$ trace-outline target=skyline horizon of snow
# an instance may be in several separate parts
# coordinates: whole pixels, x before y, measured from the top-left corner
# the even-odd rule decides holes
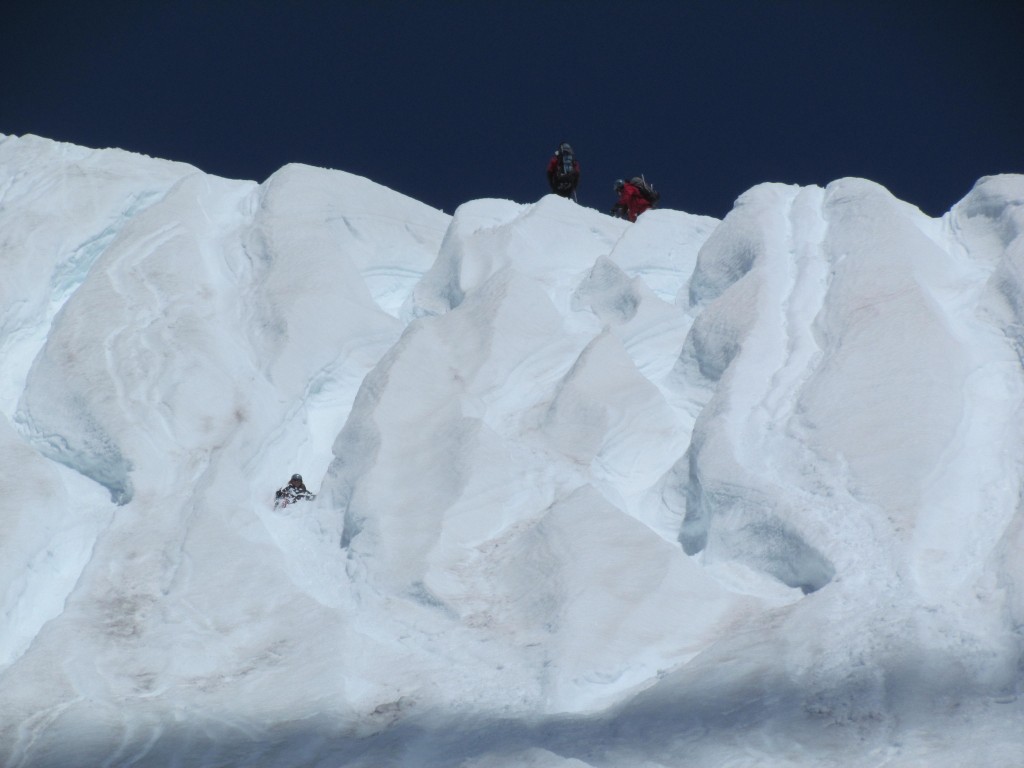
[[[658,208],[631,224],[551,195],[534,202],[475,199],[449,215],[344,171],[289,164],[262,183],[213,177],[183,163],[26,137],[0,136],[0,253],[6,276],[0,308],[0,436],[6,451],[0,544],[0,756],[13,768],[77,765],[464,766],[958,765],[984,755],[986,765],[1017,765],[1024,754],[1023,418],[1024,175],[987,176],[943,217],[932,219],[870,180],[839,179],[824,187],[764,183],[745,192],[724,220]],[[318,499],[273,510],[273,491],[299,471]]]

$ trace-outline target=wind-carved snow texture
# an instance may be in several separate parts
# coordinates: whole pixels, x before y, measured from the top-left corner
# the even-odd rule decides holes
[[[0,411],[0,764],[20,768],[80,765],[391,766],[1019,766],[1024,755],[1021,404],[1024,400],[1024,176],[986,177],[943,219],[930,219],[870,181],[846,178],[822,188],[764,184],[745,193],[724,220],[654,209],[633,225],[550,195],[533,204],[478,199],[448,216],[367,180],[335,171],[288,165],[262,183],[218,179],[182,164],[22,137],[0,137]],[[274,510],[273,491],[299,470],[318,499]]]

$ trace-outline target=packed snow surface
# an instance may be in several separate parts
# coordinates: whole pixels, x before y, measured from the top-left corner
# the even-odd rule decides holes
[[[763,184],[743,194],[723,221],[659,208],[631,224],[551,195],[533,203],[473,200],[450,216],[349,173],[289,165],[261,184],[216,178],[184,164],[26,137],[0,137],[0,765],[10,768],[90,766],[428,767],[999,766],[1024,766],[1024,175],[987,176],[943,218],[931,219],[869,180],[841,179],[824,188]],[[300,472],[317,499],[274,510],[274,490]]]

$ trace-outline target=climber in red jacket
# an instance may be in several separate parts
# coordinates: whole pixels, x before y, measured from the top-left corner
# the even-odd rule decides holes
[[[621,218],[625,218],[634,223],[640,214],[652,207],[652,203],[643,193],[640,187],[631,181],[616,180],[614,188],[619,195],[619,199],[611,209],[611,215]]]

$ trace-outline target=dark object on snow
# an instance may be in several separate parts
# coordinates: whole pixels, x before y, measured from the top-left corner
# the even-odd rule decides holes
[[[576,189],[578,185],[580,176],[580,167],[572,148],[568,143],[562,142],[550,160],[547,169],[547,176],[550,188],[552,193],[568,198],[576,199]]]
[[[634,223],[640,214],[655,206],[660,197],[659,193],[641,176],[637,176],[628,181],[619,180],[615,182],[614,189],[619,195],[619,199],[610,211],[611,215],[621,218],[625,218]]]
[[[297,474],[293,474],[288,484],[276,492],[274,509],[284,507],[299,500],[312,500],[316,498],[306,487],[303,482],[301,475]]]

